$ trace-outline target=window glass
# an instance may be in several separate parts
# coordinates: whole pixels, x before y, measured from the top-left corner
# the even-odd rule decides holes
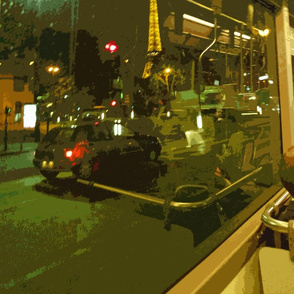
[[[8,236],[15,235],[20,236],[13,248],[16,256],[26,256],[25,265],[17,266],[23,259],[13,259],[3,281],[3,287],[19,284],[33,293],[64,293],[73,291],[84,293],[163,293],[202,261],[266,202],[281,186],[278,172],[281,150],[280,102],[278,72],[278,58],[277,45],[279,41],[275,20],[281,8],[273,9],[273,0],[216,1],[198,0],[143,1],[121,0],[96,1],[18,1],[15,5],[3,0],[0,4],[3,35],[0,39],[1,74],[1,88],[6,74],[15,75],[15,79],[5,83],[5,98],[13,106],[17,98],[24,104],[29,98],[37,104],[37,126],[34,132],[42,135],[44,170],[32,180],[25,193],[13,201],[13,205],[36,205],[37,209],[16,209],[23,212],[23,220],[10,221],[16,208],[10,206],[2,215],[9,215],[2,231]],[[2,127],[4,139],[11,134],[9,129],[20,125],[6,123],[3,116]],[[79,147],[79,157],[70,146],[82,141],[88,141]],[[14,241],[8,240],[4,247],[9,251]],[[36,192],[32,198],[22,198]],[[11,102],[11,94],[18,96]],[[15,119],[20,119],[20,113],[16,113]],[[20,269],[22,273],[15,273],[15,268]]]
[[[88,136],[88,140],[91,142],[95,142],[108,140],[110,138],[109,134],[110,135],[108,130],[105,126],[100,123],[99,125],[96,125],[92,127],[89,130]]]
[[[59,133],[61,129],[59,128],[54,128],[47,133],[49,134],[46,134],[42,140],[42,143],[49,142],[51,142],[49,143],[53,142]]]
[[[74,129],[68,128],[61,128],[59,133],[58,134],[55,139],[58,143],[64,143],[66,141],[71,140],[73,139],[71,139],[74,132]]]
[[[20,122],[21,120],[21,113],[15,113],[14,123],[15,122]]]

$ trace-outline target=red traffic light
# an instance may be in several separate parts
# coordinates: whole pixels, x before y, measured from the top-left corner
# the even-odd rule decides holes
[[[116,100],[112,100],[110,104],[112,107],[116,106],[117,103]]]
[[[110,51],[108,52],[113,53],[117,51],[118,50],[118,46],[117,46],[115,41],[111,41],[104,46],[105,51]]]

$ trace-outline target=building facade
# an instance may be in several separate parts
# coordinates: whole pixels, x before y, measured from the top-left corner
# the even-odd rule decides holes
[[[10,132],[15,130],[19,131],[24,129],[23,125],[24,109],[25,104],[34,104],[34,97],[33,93],[29,89],[28,84],[24,84],[22,80],[17,80],[10,74],[3,75],[3,73],[0,77],[0,118],[1,116],[0,125],[0,130],[4,130],[5,124],[5,110],[6,106],[9,110],[9,112],[7,115],[7,127]]]

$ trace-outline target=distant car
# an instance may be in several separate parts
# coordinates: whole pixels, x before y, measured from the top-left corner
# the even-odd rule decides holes
[[[57,127],[52,129],[43,139],[35,151],[33,163],[48,180],[52,180],[57,176],[59,172],[68,171],[72,171],[75,175],[84,179],[89,179],[99,170],[110,163],[113,167],[130,162],[143,161],[157,161],[161,151],[161,145],[159,141],[156,137],[134,133],[118,122],[97,121],[95,122],[87,123],[74,127]]]
[[[104,106],[95,106],[95,108],[87,109],[85,109],[82,111],[81,118],[79,121],[91,121],[104,120],[108,111],[106,107]]]

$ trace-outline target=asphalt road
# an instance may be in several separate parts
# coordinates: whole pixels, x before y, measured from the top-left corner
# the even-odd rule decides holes
[[[99,190],[90,189],[75,183],[72,178],[61,178],[53,186],[40,176],[31,176],[18,180],[6,182],[1,185],[0,206],[1,221],[0,272],[1,282],[0,287],[9,293],[160,293],[194,265],[193,257],[194,249],[192,232],[188,229],[174,224],[169,232],[164,229],[160,211],[162,207],[150,207],[140,201]]]
[[[195,211],[173,211],[170,231],[164,227],[163,205],[156,204],[80,184],[69,174],[60,174],[55,181],[50,183],[33,168],[31,163],[33,148],[29,147],[24,153],[1,157],[0,190],[0,293],[50,293],[54,294],[65,293],[111,293],[162,293],[186,273],[207,254],[208,246],[201,244],[205,239],[219,229],[220,223],[215,206]],[[180,175],[188,179],[187,174],[182,174],[186,166],[167,166],[163,163],[152,163],[146,166],[135,167],[129,166],[116,171],[110,169],[101,180],[103,184],[111,184],[124,189],[150,194],[160,198],[168,197],[177,184],[181,182]],[[206,166],[208,158],[197,158],[198,166]],[[245,196],[239,195],[240,204],[246,202]],[[227,206],[227,212],[234,213],[231,205]],[[195,176],[190,178],[191,182],[195,181]],[[209,246],[214,246],[212,238]],[[164,188],[159,191],[159,186]]]

